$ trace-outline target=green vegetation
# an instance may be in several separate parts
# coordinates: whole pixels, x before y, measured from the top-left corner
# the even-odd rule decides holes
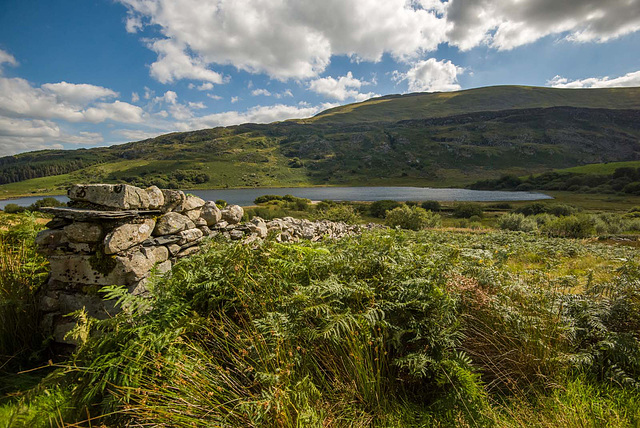
[[[462,426],[533,427],[634,426],[640,423],[640,303],[638,248],[516,232],[461,233],[443,230],[415,232],[386,229],[334,242],[281,244],[269,239],[256,248],[222,240],[212,241],[204,252],[178,262],[170,276],[154,278],[149,299],[133,296],[117,286],[104,288],[105,297],[118,299],[124,311],[106,321],[91,320],[80,314],[76,337],[85,338],[74,354],[32,389],[0,399],[0,419],[13,427],[161,425],[170,426]],[[32,269],[2,264],[2,288],[20,278],[30,291],[18,301],[28,300],[43,279],[45,265]],[[2,251],[30,247],[36,227],[32,217],[5,216],[23,225],[3,234]],[[20,349],[42,349],[34,322],[21,324],[21,337],[37,342],[18,346],[22,369],[39,365]],[[406,204],[394,210],[423,210]],[[2,381],[28,375],[3,376]],[[12,329],[4,329],[2,335],[15,334]],[[22,389],[34,379],[23,380]]]
[[[409,206],[405,204],[388,211],[386,215],[386,224],[391,227],[398,227],[404,229],[417,231],[429,228],[433,228],[441,225],[441,216],[417,206]]]
[[[523,179],[513,176],[506,176],[493,180],[481,180],[469,186],[474,189],[497,190],[562,190],[585,193],[615,193],[635,195],[640,195],[640,167],[626,166],[621,168],[620,164],[634,165],[640,162],[624,162],[613,164],[617,166],[611,173],[596,173],[600,171],[609,171],[611,168],[604,168],[605,164],[599,164],[548,172]]]
[[[0,176],[5,177],[0,185],[0,197],[36,194],[60,194],[73,182],[106,182],[179,188],[264,187],[330,185],[385,185],[462,186],[481,179],[493,179],[505,175],[520,177],[556,169],[595,163],[629,161],[636,159],[640,137],[640,91],[636,88],[578,90],[519,87],[493,87],[441,94],[417,94],[385,97],[330,110],[310,119],[261,125],[251,124],[165,135],[155,138],[111,147],[72,151],[44,151],[0,158]]]

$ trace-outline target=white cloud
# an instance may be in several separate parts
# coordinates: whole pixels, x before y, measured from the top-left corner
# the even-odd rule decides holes
[[[433,51],[443,40],[448,25],[441,15],[443,6],[433,1],[423,1],[421,7],[417,1],[397,0],[336,0],[314,1],[284,0],[279,1],[157,0],[118,0],[128,7],[132,22],[127,28],[138,28],[138,22],[158,27],[166,38],[155,42],[149,46],[159,54],[159,60],[152,65],[152,74],[162,82],[180,78],[197,79],[183,70],[192,69],[195,60],[201,70],[209,64],[230,65],[251,73],[265,73],[280,80],[313,78],[325,70],[333,55],[346,55],[360,60],[379,61],[386,52],[398,59],[414,58],[426,51]],[[214,79],[205,79],[201,77],[196,78],[217,83]]]
[[[161,134],[161,132],[150,132],[142,130],[126,129],[120,129],[112,132],[114,134],[119,135],[124,137],[130,141],[137,141],[155,137]]]
[[[194,109],[205,109],[206,107],[206,105],[202,102],[189,102],[188,105],[189,108]]]
[[[98,86],[87,84],[74,84],[63,81],[58,83],[50,83],[44,84],[40,87],[46,91],[55,95],[60,103],[64,103],[66,102],[75,105],[85,105],[95,100],[112,97],[117,97],[118,93],[110,89]]]
[[[408,81],[408,88],[410,92],[425,92],[448,91],[453,91],[461,89],[460,85],[457,82],[457,76],[462,73],[464,69],[455,65],[450,61],[438,61],[434,58],[429,58],[428,60],[420,61],[414,64],[406,73],[394,72],[394,79],[397,81]]]
[[[575,42],[602,42],[640,30],[640,3],[636,0],[451,0],[446,5],[446,17],[449,27],[447,34],[448,42],[465,50],[484,44],[500,50],[506,50],[530,43],[549,35],[559,35]]]
[[[151,65],[150,72],[153,77],[162,83],[170,83],[176,80],[185,79],[197,80],[220,84],[225,82],[222,75],[214,71],[208,69],[206,63],[200,58],[191,56],[185,52],[185,48],[177,43],[170,39],[163,39],[150,42],[148,46],[158,54],[158,60]]]
[[[290,119],[311,117],[321,111],[336,106],[335,104],[325,104],[313,107],[307,106],[294,106],[279,104],[269,106],[255,106],[244,112],[230,111],[194,118],[183,126],[187,129],[198,129],[210,127],[235,125],[243,123],[268,123]]]
[[[5,51],[1,49],[0,50],[0,72],[2,71],[1,68],[3,64],[8,64],[13,66],[17,66],[19,64],[18,63],[14,56]]]
[[[251,94],[254,96],[261,96],[259,95],[266,96],[270,96],[272,95],[271,92],[265,89],[256,89],[251,92]]]
[[[61,143],[92,145],[103,142],[103,136],[97,133],[87,132],[79,132],[76,136],[63,132],[55,122],[46,120],[35,120],[4,117],[0,116],[0,154],[7,155],[32,150],[62,148]]]
[[[232,98],[231,96],[231,103],[236,103],[241,99],[237,96],[233,96]]]
[[[136,92],[132,92],[131,97],[131,101],[134,103],[138,102],[140,99],[140,97],[138,93]]]
[[[326,97],[342,101],[351,98],[355,99],[357,101],[363,101],[378,95],[371,92],[367,93],[360,93],[359,89],[364,85],[370,84],[369,82],[363,81],[353,77],[352,73],[349,71],[346,75],[338,78],[330,77],[321,78],[313,80],[309,83],[309,89]]]
[[[56,84],[45,84],[40,88],[33,87],[28,81],[20,78],[0,78],[0,115],[12,117],[24,117],[42,119],[61,119],[71,122],[89,122],[98,123],[108,119],[133,123],[142,121],[143,109],[121,101],[92,103],[90,102],[116,93],[108,89],[91,85],[76,85],[63,82]]]
[[[214,85],[213,84],[209,82],[206,82],[202,84],[198,86],[197,86],[196,90],[197,89],[200,91],[208,91],[213,89],[214,87]]]
[[[207,96],[208,97],[215,100],[221,100],[224,98],[220,96],[215,94],[206,94]]]
[[[599,78],[589,78],[577,80],[572,80],[556,75],[552,80],[547,81],[547,85],[558,88],[601,88],[624,87],[640,87],[640,71],[631,72],[619,77],[611,78],[607,76]]]

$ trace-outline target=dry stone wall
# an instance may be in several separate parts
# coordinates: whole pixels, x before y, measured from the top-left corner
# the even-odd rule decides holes
[[[84,308],[92,317],[105,318],[118,311],[111,302],[103,300],[97,290],[108,285],[125,285],[133,294],[145,294],[145,285],[152,271],[162,274],[168,272],[176,261],[199,251],[205,238],[219,235],[248,244],[267,237],[270,232],[278,242],[291,242],[303,239],[315,241],[325,238],[337,238],[358,233],[364,227],[326,221],[315,222],[287,217],[267,222],[257,216],[247,223],[241,223],[244,213],[242,207],[233,204],[220,210],[215,203],[175,190],[160,189],[154,186],[146,189],[128,185],[92,184],[72,186],[67,193],[71,201],[67,208],[46,208],[42,210],[55,215],[47,229],[39,233],[36,240],[39,250],[48,256],[51,269],[50,279],[41,296],[41,308],[44,313],[44,328],[52,332],[55,342],[72,343],[66,336],[75,324],[66,314]]]

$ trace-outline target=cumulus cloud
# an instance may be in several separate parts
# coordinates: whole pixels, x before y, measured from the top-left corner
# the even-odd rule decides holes
[[[138,102],[140,99],[140,97],[138,93],[136,92],[132,92],[131,97],[131,101],[134,103]]]
[[[386,52],[399,59],[414,57],[426,51],[435,50],[444,39],[447,24],[441,15],[442,5],[435,1],[382,0],[345,0],[303,1],[295,0],[242,2],[210,0],[118,0],[129,8],[128,30],[139,28],[141,23],[158,27],[165,38],[150,45],[159,55],[158,61],[152,65],[152,75],[167,82],[179,78],[197,78],[182,71],[191,69],[196,58],[201,69],[207,64],[232,65],[239,69],[253,73],[265,73],[280,80],[313,78],[325,70],[332,55],[348,55],[360,60],[379,61]]]
[[[252,90],[251,94],[254,96],[270,96],[272,95],[271,92],[265,89],[254,89],[256,90]]]
[[[80,132],[75,135],[69,134],[61,130],[58,124],[52,121],[35,119],[35,120],[4,117],[0,116],[0,154],[7,155],[32,150],[62,148],[61,143],[92,145],[103,142],[103,138],[101,134],[89,132]]]
[[[63,81],[58,83],[48,83],[41,86],[42,89],[57,96],[58,102],[62,103],[67,102],[74,105],[84,105],[94,100],[119,96],[116,92],[110,89],[98,86],[87,84],[74,84]]]
[[[1,49],[0,50],[0,73],[2,70],[1,68],[3,64],[8,64],[13,66],[17,66],[18,64],[17,60],[14,57],[14,56],[5,51]]]
[[[371,83],[353,77],[350,71],[346,75],[338,78],[330,77],[321,78],[310,81],[309,86],[310,90],[326,97],[341,101],[348,99],[354,99],[357,101],[362,101],[379,95],[372,92],[366,93],[360,93],[360,87]]]
[[[462,73],[464,69],[455,65],[450,61],[437,61],[434,57],[429,59],[415,63],[406,73],[394,72],[394,79],[397,81],[407,81],[409,92],[422,92],[451,91],[460,90],[461,88],[457,81],[457,76]]]
[[[570,80],[558,75],[548,81],[546,85],[558,88],[601,88],[624,87],[640,87],[640,71],[636,71],[628,73],[623,76],[612,78],[608,76],[598,78],[597,77],[575,80]]]
[[[225,81],[222,75],[207,68],[206,64],[201,58],[192,56],[186,53],[184,47],[170,39],[163,39],[151,42],[148,46],[158,54],[158,60],[151,65],[150,72],[153,77],[162,83],[170,83],[176,80],[185,79],[197,80],[220,84]]]
[[[311,117],[321,111],[336,106],[335,104],[323,104],[319,106],[308,106],[306,105],[296,106],[278,104],[270,106],[256,106],[251,108],[244,112],[234,111],[230,111],[194,118],[183,126],[187,129],[197,129],[210,127],[235,125],[243,123],[268,123],[290,119]]]
[[[125,138],[129,141],[138,141],[146,139],[153,138],[161,134],[163,132],[151,132],[143,130],[131,129],[120,129],[112,132],[115,134],[121,136]]]
[[[143,109],[121,101],[90,103],[98,99],[116,95],[116,93],[108,89],[96,86],[80,84],[76,85],[64,82],[57,84],[45,84],[38,88],[33,86],[26,80],[19,78],[0,78],[0,115],[12,117],[25,117],[43,119],[61,119],[71,122],[89,122],[98,123],[110,119],[118,121],[135,123],[142,121]]]
[[[581,42],[597,41],[602,42],[640,30],[640,2],[635,0],[452,0],[446,4],[446,19],[449,27],[446,35],[448,42],[466,51],[483,43],[500,50],[506,50],[530,43],[549,35],[561,35],[572,41]]]

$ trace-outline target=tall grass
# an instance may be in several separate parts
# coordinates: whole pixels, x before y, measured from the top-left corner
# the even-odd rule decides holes
[[[333,242],[284,244],[268,240],[254,248],[220,240],[211,242],[204,252],[176,263],[170,276],[154,278],[150,284],[150,299],[133,296],[119,287],[105,287],[105,298],[118,299],[123,311],[110,320],[94,321],[80,315],[79,337],[87,337],[69,362],[40,385],[29,408],[24,400],[21,415],[33,414],[43,391],[58,391],[56,420],[88,425],[200,427],[395,426],[622,426],[637,423],[640,373],[640,270],[635,262],[639,250],[517,233],[495,232],[480,235],[434,231],[381,230]],[[591,259],[603,272],[566,272],[567,262],[579,258]],[[51,417],[51,407],[42,410],[42,418]]]
[[[2,220],[6,221],[8,228],[0,232],[0,372],[22,367],[37,358],[37,351],[42,349],[43,338],[40,327],[40,319],[35,295],[42,285],[47,275],[47,260],[36,253],[33,241],[38,228],[34,215],[25,214],[20,216],[3,216]]]

